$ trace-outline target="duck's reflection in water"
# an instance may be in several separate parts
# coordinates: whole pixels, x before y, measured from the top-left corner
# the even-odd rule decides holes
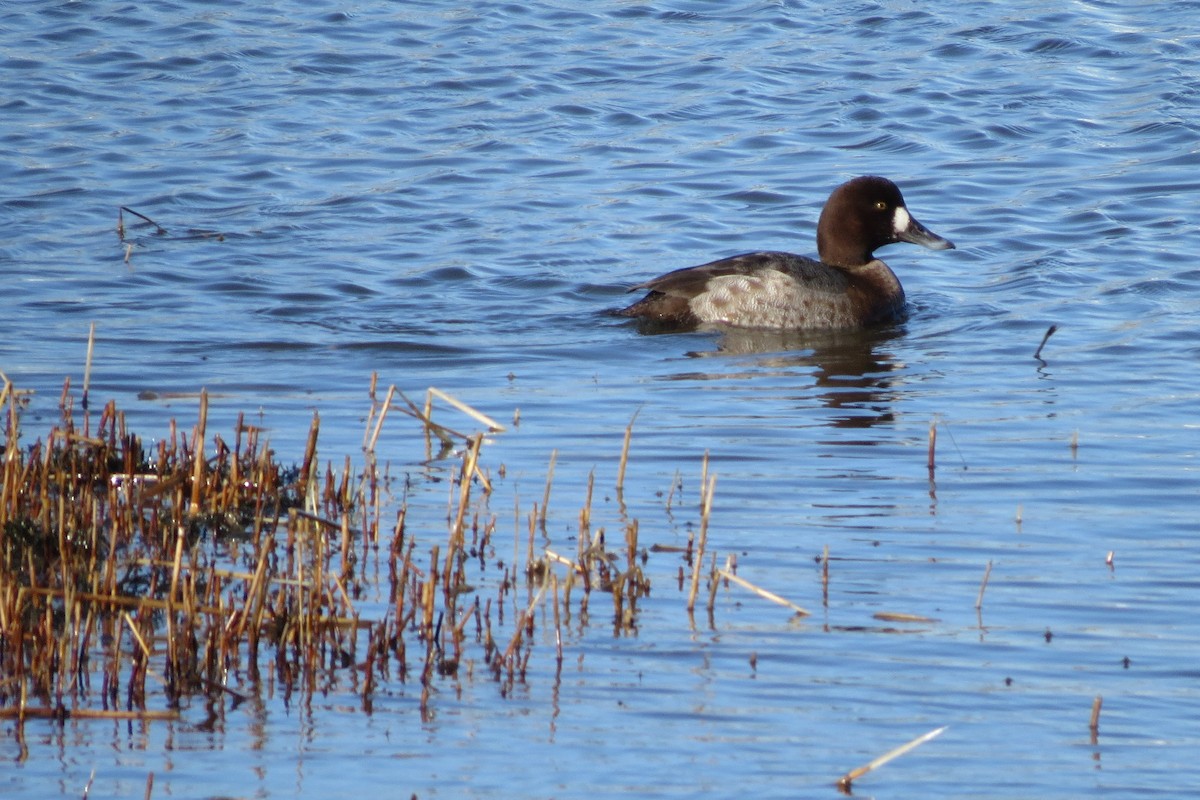
[[[688,356],[697,359],[710,359],[711,368],[676,373],[666,377],[672,380],[698,381],[760,380],[766,376],[810,376],[803,384],[795,387],[804,391],[796,399],[804,405],[811,405],[814,395],[823,407],[833,411],[826,420],[830,425],[846,428],[866,428],[893,420],[899,370],[903,367],[887,344],[904,334],[903,326],[888,326],[870,330],[811,332],[722,328],[714,350],[688,352]]]

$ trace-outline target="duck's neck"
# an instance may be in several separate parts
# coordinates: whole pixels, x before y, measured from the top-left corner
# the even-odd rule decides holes
[[[851,268],[843,268],[850,277],[850,293],[860,295],[862,304],[867,310],[867,322],[872,323],[894,319],[902,315],[905,304],[905,293],[899,280],[887,264],[878,259],[873,259],[869,263]]]

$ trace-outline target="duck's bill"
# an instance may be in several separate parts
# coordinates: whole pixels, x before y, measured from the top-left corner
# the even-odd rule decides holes
[[[914,218],[910,216],[904,229],[897,231],[896,235],[899,240],[923,246],[930,249],[937,250],[954,249],[955,245],[951,241],[932,232]]]

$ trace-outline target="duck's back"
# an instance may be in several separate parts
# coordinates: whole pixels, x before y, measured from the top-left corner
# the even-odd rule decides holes
[[[649,291],[645,298],[623,310],[623,314],[679,325],[718,323],[746,327],[806,329],[856,327],[894,319],[903,312],[904,292],[892,271],[880,260],[850,270],[834,267],[812,259],[784,252],[755,252],[671,272],[635,288]]]

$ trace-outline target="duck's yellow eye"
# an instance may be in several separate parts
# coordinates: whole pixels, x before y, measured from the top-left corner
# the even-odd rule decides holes
[[[876,209],[880,211],[884,211],[887,207],[887,203],[884,201],[877,201],[875,205]]]

